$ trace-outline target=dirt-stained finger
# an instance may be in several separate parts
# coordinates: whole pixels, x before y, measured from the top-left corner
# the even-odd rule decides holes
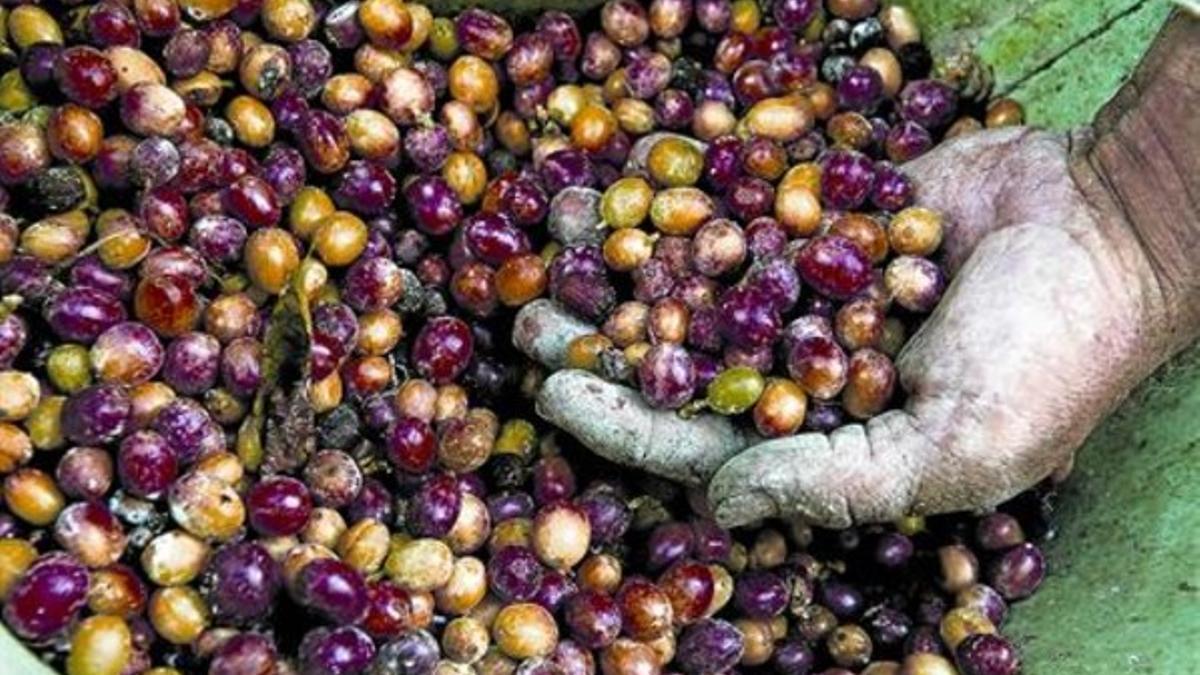
[[[580,336],[596,333],[596,328],[575,316],[553,300],[543,298],[532,302],[521,308],[514,321],[513,332],[513,343],[521,352],[550,369],[556,370],[566,367],[566,353],[571,341]]]
[[[609,460],[694,485],[702,484],[728,460],[744,448],[746,440],[726,416],[703,414],[686,420],[673,411],[651,409],[636,390],[609,382],[584,371],[566,370],[551,375],[544,383],[536,401],[539,415],[578,440],[588,448]]]
[[[768,517],[797,518],[812,524],[840,528],[860,522],[877,522],[891,520],[910,512],[925,468],[937,451],[917,429],[911,416],[902,411],[890,411],[865,423],[845,426],[829,434],[807,433],[757,444],[733,458],[714,475],[709,487],[709,498],[718,520],[725,526],[740,526]]]

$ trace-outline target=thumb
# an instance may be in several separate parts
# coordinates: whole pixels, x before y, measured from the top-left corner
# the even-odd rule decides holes
[[[1029,190],[1037,190],[1049,167],[1061,166],[1063,147],[1059,136],[1025,127],[1013,127],[978,132],[956,137],[917,159],[903,165],[902,169],[914,182],[918,205],[942,212],[945,222],[942,250],[943,263],[948,273],[955,274],[985,236],[1013,224],[1036,219],[1029,209],[1037,206],[1028,199]]]

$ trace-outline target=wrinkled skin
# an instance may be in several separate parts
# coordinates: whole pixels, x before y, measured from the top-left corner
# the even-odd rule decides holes
[[[1134,79],[1099,116],[1093,129],[1065,136],[1023,128],[983,132],[953,140],[905,167],[918,184],[918,203],[942,210],[949,221],[942,255],[953,280],[943,300],[896,360],[901,382],[909,397],[904,407],[827,434],[809,433],[763,442],[737,431],[726,419],[706,415],[687,422],[670,412],[649,410],[635,391],[577,371],[561,371],[547,379],[539,397],[539,413],[606,458],[695,484],[708,483],[710,503],[723,525],[740,525],[773,515],[838,527],[899,517],[992,507],[1056,472],[1064,475],[1089,432],[1153,370],[1200,335],[1200,148],[1200,20],[1174,16]],[[524,334],[554,333],[553,307],[534,308],[541,321]],[[537,355],[548,364],[557,360],[544,351]]]

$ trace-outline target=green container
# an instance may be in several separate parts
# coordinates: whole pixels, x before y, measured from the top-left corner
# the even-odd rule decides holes
[[[1029,675],[1104,675],[1137,674],[1190,675],[1200,670],[1200,433],[1200,345],[1166,365],[1091,436],[1062,495],[1057,535],[1047,546],[1051,572],[1036,597],[1017,606],[1005,631],[1018,641]],[[920,16],[927,39],[939,54],[971,46],[995,69],[996,91],[1022,101],[1032,124],[1062,129],[1086,123],[1127,77],[1171,11],[1171,3],[1160,0],[908,0]],[[0,674],[50,675],[50,671],[5,630],[0,630]],[[570,10],[596,5],[596,0],[562,0],[552,3],[529,0],[482,0],[506,13],[537,10],[550,4]],[[438,11],[477,4],[453,0],[428,3]]]

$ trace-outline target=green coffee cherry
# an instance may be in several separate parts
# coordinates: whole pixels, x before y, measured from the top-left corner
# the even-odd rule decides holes
[[[440,60],[447,61],[457,53],[459,48],[455,25],[452,19],[445,17],[438,17],[433,21],[429,37],[429,47],[434,56]]]
[[[647,217],[654,191],[646,180],[640,177],[634,176],[619,179],[612,184],[602,196],[600,210],[604,222],[614,229],[632,228],[643,222]]]
[[[21,76],[19,70],[14,68],[0,76],[0,111],[11,113],[19,113],[27,111],[35,105],[37,100]]]
[[[534,453],[537,443],[537,433],[534,427],[529,421],[522,419],[515,419],[505,422],[500,431],[494,449],[494,453],[504,453],[513,454],[523,457],[530,457]]]
[[[757,371],[744,365],[722,371],[707,387],[707,403],[712,410],[725,415],[734,415],[742,413],[751,408],[758,400],[764,390],[764,377]]]
[[[63,396],[46,396],[41,399],[37,406],[25,421],[26,428],[34,447],[40,450],[54,449],[66,445],[61,424],[61,413],[67,399]]]
[[[47,368],[49,379],[56,389],[69,394],[82,390],[91,384],[90,359],[89,351],[86,347],[76,344],[63,344],[54,348],[48,357]]]

